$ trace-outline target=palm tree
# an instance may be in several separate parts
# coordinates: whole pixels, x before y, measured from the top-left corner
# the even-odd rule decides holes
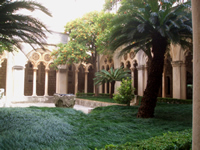
[[[125,70],[122,68],[114,69],[111,67],[109,71],[103,70],[105,69],[101,70],[99,71],[101,72],[96,72],[95,75],[96,76],[93,80],[96,82],[94,84],[98,86],[100,85],[108,82],[111,83],[111,87],[110,98],[114,97],[113,96],[114,91],[115,81],[121,81],[123,78],[130,77],[130,72],[129,70]]]
[[[22,42],[29,43],[34,49],[34,45],[40,45],[42,48],[42,44],[45,43],[45,39],[46,37],[45,32],[48,31],[45,25],[41,22],[35,18],[27,15],[18,14],[15,12],[21,9],[25,9],[30,11],[39,10],[48,15],[49,16],[51,16],[50,12],[45,7],[40,4],[36,2],[30,1],[18,1],[4,0],[0,0],[0,48],[1,48],[0,52],[1,52],[6,49],[6,50],[11,51],[13,50],[13,45],[19,48],[20,48],[20,42]]]
[[[148,77],[147,86],[144,92],[141,104],[138,111],[137,117],[144,118],[149,118],[154,117],[154,111],[156,104],[158,92],[162,82],[162,76],[164,61],[164,56],[171,43],[172,44],[177,44],[181,45],[183,49],[192,47],[192,32],[191,11],[187,8],[191,6],[189,2],[184,3],[175,5],[176,0],[160,0],[162,1],[154,0],[124,0],[116,18],[112,22],[113,27],[110,33],[110,49],[114,51],[119,47],[123,45],[125,47],[120,51],[120,55],[130,52],[130,50],[134,48],[135,52],[142,50],[148,55],[151,60]]]

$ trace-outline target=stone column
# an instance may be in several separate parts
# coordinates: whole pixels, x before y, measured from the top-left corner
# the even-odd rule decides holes
[[[200,5],[200,1],[198,0],[192,0],[192,8],[193,34],[193,126],[192,133],[193,131],[192,144],[192,149],[195,150],[199,150],[200,146],[200,106],[200,68],[199,70],[200,62],[200,26],[199,28],[200,20],[200,11],[199,7]]]
[[[121,81],[116,81],[115,86],[115,94],[118,93],[118,90],[117,90],[120,86],[121,85]]]
[[[148,65],[145,65],[144,68],[144,79],[143,83],[144,83],[143,91],[146,89],[148,77]]]
[[[100,85],[99,88],[99,93],[103,93],[102,90],[102,85]]]
[[[14,66],[13,69],[14,77],[13,75],[14,79],[13,86],[14,93],[14,97],[13,101],[23,101],[24,97],[24,78],[25,80],[24,75],[25,77],[24,72],[25,74],[24,69],[24,67],[22,66]]]
[[[56,93],[59,93],[60,89],[59,84],[59,71],[57,69],[56,74]]]
[[[105,94],[107,94],[107,81],[104,85],[105,87],[104,92],[105,90]]]
[[[173,98],[184,99],[186,99],[186,71],[185,66],[182,61],[174,61],[172,62],[173,72]]]
[[[68,93],[68,68],[66,71],[66,93]]]
[[[131,69],[131,77],[133,89],[134,87],[135,89],[134,84],[134,68],[133,67],[129,68]]]
[[[11,104],[11,103],[13,96],[13,77],[12,62],[12,53],[9,52],[7,56],[7,62],[6,77],[6,100],[4,105],[5,107],[9,107]]]
[[[184,62],[181,66],[181,99],[186,99],[186,93],[187,89],[186,91],[187,82],[186,71],[186,66]]]
[[[109,94],[110,94],[112,89],[111,88],[111,83],[109,83]]]
[[[84,92],[87,93],[88,87],[88,73],[90,72],[86,71],[85,74],[85,83]]]
[[[66,71],[67,73],[66,68],[62,67],[64,68],[60,68],[57,73],[57,78],[56,82],[57,80],[56,87],[56,93],[62,94],[66,94],[66,89],[67,85],[66,80],[67,79],[66,76],[66,74],[67,76]]]
[[[144,90],[144,67],[145,66],[141,65],[137,67],[138,73],[138,94],[139,96],[143,96]]]
[[[36,86],[37,72],[38,68],[35,68],[34,66],[33,71],[33,92],[32,96],[37,96],[36,91]]]
[[[75,70],[75,94],[74,92],[75,96],[78,91],[78,74],[79,70]]]
[[[166,97],[166,69],[165,65],[164,65],[162,77],[162,97]]]
[[[45,69],[45,87],[44,96],[48,96],[48,73],[49,69]]]

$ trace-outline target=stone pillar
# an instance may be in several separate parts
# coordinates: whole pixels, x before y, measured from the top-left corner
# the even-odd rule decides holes
[[[186,71],[185,66],[182,61],[174,61],[172,62],[173,72],[173,98],[184,99],[186,99]]]
[[[131,69],[131,77],[133,89],[134,87],[135,89],[134,84],[134,68],[133,67],[129,68]]]
[[[24,67],[22,66],[14,66],[13,69],[14,77],[13,75],[14,79],[13,86],[14,93],[14,97],[13,101],[23,101],[24,97],[24,78],[25,80],[24,75],[25,77],[24,73],[25,75]]]
[[[78,74],[79,70],[75,70],[75,94],[74,92],[75,96],[78,91]]]
[[[38,68],[33,68],[33,92],[32,96],[37,96],[36,91],[36,86],[37,72]]]
[[[85,74],[85,83],[84,92],[87,93],[88,87],[88,73],[90,72],[86,71]]]
[[[115,94],[118,93],[118,90],[117,90],[120,86],[121,85],[121,81],[116,81],[115,86]]]
[[[57,69],[56,74],[56,93],[59,93],[60,89],[59,84],[59,71]]]
[[[143,96],[144,90],[144,67],[145,66],[141,65],[137,67],[138,73],[138,94],[139,96]]]
[[[60,65],[59,67],[58,65],[58,70],[56,76],[56,93],[62,94],[66,94],[67,90],[67,77],[65,76],[68,76],[67,72],[66,65]]]
[[[9,52],[7,58],[7,62],[6,77],[6,100],[4,105],[5,107],[9,107],[11,104],[11,103],[13,96],[13,77],[12,62],[12,53]]]
[[[105,90],[105,94],[107,94],[107,81],[104,85],[105,87],[104,92]]]
[[[111,89],[112,91],[111,87],[111,83],[109,83],[109,94],[111,94]]]
[[[187,75],[186,70],[186,66],[184,62],[181,66],[181,99],[186,99],[186,93],[187,89],[186,91],[187,81],[186,73]]]
[[[68,68],[66,71],[66,93],[68,93]]]
[[[164,65],[162,77],[162,97],[166,97],[166,69],[165,65]]]
[[[192,149],[195,150],[199,150],[200,146],[200,108],[200,68],[199,70],[200,62],[200,26],[199,28],[200,20],[200,11],[199,7],[200,5],[200,1],[198,0],[192,0],[192,8],[193,34],[193,126],[192,133],[193,131],[192,144]]]
[[[67,71],[66,68],[63,67],[63,69],[61,66],[57,73],[57,77],[56,82],[57,80],[56,85],[56,93],[62,94],[66,94],[66,89],[67,85],[66,80],[67,78],[66,77],[67,73],[66,75]]]
[[[143,91],[146,89],[148,77],[148,65],[145,65],[144,68],[144,79],[143,83],[144,83]]]
[[[49,69],[45,69],[45,87],[44,96],[48,96],[48,73]]]
[[[100,85],[99,88],[99,93],[103,93],[102,90],[102,85]]]

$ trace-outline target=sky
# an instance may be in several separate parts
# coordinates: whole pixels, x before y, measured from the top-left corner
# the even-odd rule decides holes
[[[40,3],[44,6],[48,8],[51,13],[52,13],[53,17],[50,17],[40,12],[41,11],[33,12],[31,13],[32,15],[42,21],[48,28],[49,29],[58,32],[64,32],[64,27],[66,23],[76,18],[83,16],[84,14],[95,10],[100,11],[103,9],[103,5],[105,1],[106,0],[33,0]],[[31,12],[25,12],[25,10],[23,13],[29,13]]]

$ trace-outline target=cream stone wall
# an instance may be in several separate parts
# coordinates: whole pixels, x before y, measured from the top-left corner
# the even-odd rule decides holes
[[[68,93],[75,94],[78,92],[90,93],[95,91],[93,78],[94,78],[94,68],[92,64],[81,63],[77,64],[58,66],[58,70],[49,67],[53,61],[50,56],[51,50],[56,49],[56,45],[51,44],[49,45],[45,45],[46,50],[39,48],[35,50],[31,50],[29,46],[23,44],[23,48],[22,51],[11,53],[6,52],[0,56],[0,63],[2,72],[0,76],[0,87],[5,88],[6,94],[7,102],[21,101],[26,100],[34,100],[39,99],[40,101],[47,100],[55,93],[67,94]],[[189,52],[184,51],[178,46],[171,46],[171,51],[166,57],[163,75],[162,90],[160,90],[160,95],[164,97],[169,97],[185,99],[186,95],[187,74],[188,70],[192,75],[191,67],[190,61],[187,57]],[[136,95],[143,96],[148,78],[148,58],[144,52],[140,50],[136,55],[133,51],[120,57],[118,55],[122,47],[119,47],[112,56],[101,55],[98,57],[97,68],[109,70],[111,67],[118,68],[123,66],[131,71],[132,85],[134,86]],[[99,93],[111,93],[111,87],[110,83],[107,83],[98,87]],[[115,92],[116,92],[121,83],[116,81],[115,88]],[[4,84],[3,79],[6,80]]]

